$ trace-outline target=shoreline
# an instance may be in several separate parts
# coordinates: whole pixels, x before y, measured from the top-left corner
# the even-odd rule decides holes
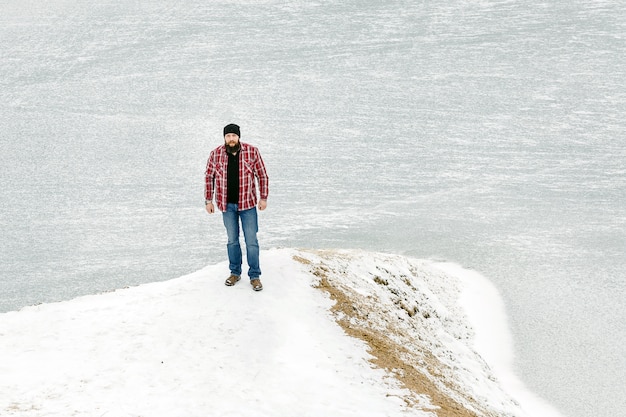
[[[493,284],[482,275],[452,263],[421,260],[401,255],[346,250],[324,251],[289,249],[271,249],[262,251],[262,256],[290,270],[304,265],[318,290],[326,293],[336,303],[328,310],[345,333],[370,345],[371,365],[386,371],[414,394],[403,396],[407,407],[427,411],[436,408],[440,417],[473,416],[491,416],[499,411],[522,417],[564,417],[559,412],[525,387],[513,372],[513,346],[502,300]],[[5,317],[28,317],[42,309],[64,310],[62,302],[74,307],[91,300],[97,303],[107,298],[112,303],[136,293],[147,298],[151,292],[148,288],[178,286],[187,277],[204,275],[203,271],[225,269],[227,264],[219,263],[171,280],[134,287],[62,301],[55,306],[27,306],[17,311],[0,314],[0,325]],[[470,341],[487,366],[480,366],[481,360],[475,361],[475,353],[466,346]],[[409,329],[406,325],[412,326],[414,339],[402,339]],[[469,377],[477,378],[485,387],[477,389]],[[442,359],[441,352],[451,352],[451,360]],[[40,336],[35,333],[29,336],[35,342]],[[281,284],[269,282],[270,286],[279,289]],[[71,316],[71,309],[61,314]],[[425,403],[420,398],[425,396],[429,398]],[[492,374],[498,378],[489,382]],[[472,326],[464,327],[468,320]]]
[[[475,349],[484,359],[496,375],[505,391],[518,401],[525,412],[530,416],[553,417],[565,417],[562,413],[538,395],[527,388],[514,371],[514,344],[504,302],[496,287],[488,278],[473,270],[467,269],[453,262],[433,262],[432,266],[459,280],[463,286],[459,300],[475,332]]]

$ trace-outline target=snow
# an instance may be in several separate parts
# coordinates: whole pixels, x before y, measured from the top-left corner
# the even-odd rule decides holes
[[[497,375],[503,389],[512,394],[523,406],[529,416],[559,416],[560,414],[555,408],[544,400],[528,390],[513,372],[513,344],[508,325],[505,305],[497,290],[489,280],[475,271],[466,269],[457,264],[446,262],[434,264],[434,267],[459,280],[462,288],[459,301],[474,331],[474,348],[489,365],[492,371]]]
[[[453,384],[438,383],[447,394],[471,409],[491,412],[501,416],[557,416],[556,412],[529,395],[521,406],[513,398],[525,389],[515,380],[518,393],[504,391],[512,385],[501,384],[473,345],[485,352],[484,358],[497,364],[493,369],[512,376],[507,360],[495,357],[494,345],[510,350],[508,343],[498,344],[507,327],[497,327],[499,340],[486,341],[484,333],[475,333],[470,318],[481,318],[471,307],[481,306],[487,317],[490,305],[500,308],[490,283],[458,269],[452,271],[435,263],[391,255],[354,251],[317,252],[292,249],[273,249],[262,252],[264,291],[257,293],[243,280],[232,288],[222,285],[228,271],[226,261],[179,278],[56,303],[39,305],[0,315],[0,416],[46,416],[302,416],[430,416],[437,410],[423,393],[411,392],[391,370],[373,366],[373,350],[365,341],[350,336],[340,325],[341,315],[330,311],[335,302],[320,285],[320,270],[325,271],[325,279],[352,296],[355,310],[370,311],[367,322],[352,321],[355,326],[368,326],[373,330],[385,322],[388,329],[401,329],[399,334],[390,330],[389,338],[415,338],[446,366],[433,374],[455,379]],[[417,302],[415,317],[410,317],[398,297]],[[480,300],[487,293],[488,306]],[[497,309],[491,321],[502,314]]]

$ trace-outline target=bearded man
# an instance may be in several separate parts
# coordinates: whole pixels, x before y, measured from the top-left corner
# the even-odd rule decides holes
[[[216,208],[221,211],[228,238],[227,249],[229,261],[230,275],[224,283],[228,286],[233,286],[240,280],[242,272],[242,251],[239,239],[241,223],[246,247],[246,256],[249,269],[248,274],[253,290],[260,292],[263,288],[260,279],[261,272],[259,258],[260,249],[257,238],[258,226],[257,208],[263,211],[267,206],[269,184],[267,172],[259,151],[255,146],[240,142],[240,127],[235,124],[229,124],[223,128],[224,144],[217,147],[210,154],[205,171],[205,203],[207,212],[212,215]],[[257,182],[260,198],[257,194]]]

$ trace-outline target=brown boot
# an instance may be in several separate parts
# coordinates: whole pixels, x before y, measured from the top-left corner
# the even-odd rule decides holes
[[[231,275],[226,279],[225,284],[227,286],[232,286],[236,284],[241,278],[240,276],[235,275]]]
[[[257,279],[252,279],[250,282],[252,286],[254,291],[261,291],[263,288],[262,284],[260,280],[261,279],[255,278]]]

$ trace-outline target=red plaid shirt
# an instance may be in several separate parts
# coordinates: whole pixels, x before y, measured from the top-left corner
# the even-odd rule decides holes
[[[247,210],[256,206],[257,200],[256,181],[258,181],[260,192],[260,198],[264,200],[268,197],[269,190],[268,177],[264,163],[257,148],[251,145],[240,142],[241,147],[239,153],[239,197],[238,210]],[[225,145],[223,145],[214,149],[211,153],[207,162],[205,181],[205,198],[206,202],[212,201],[214,193],[217,207],[222,212],[226,211],[227,201],[227,175],[228,157]]]

